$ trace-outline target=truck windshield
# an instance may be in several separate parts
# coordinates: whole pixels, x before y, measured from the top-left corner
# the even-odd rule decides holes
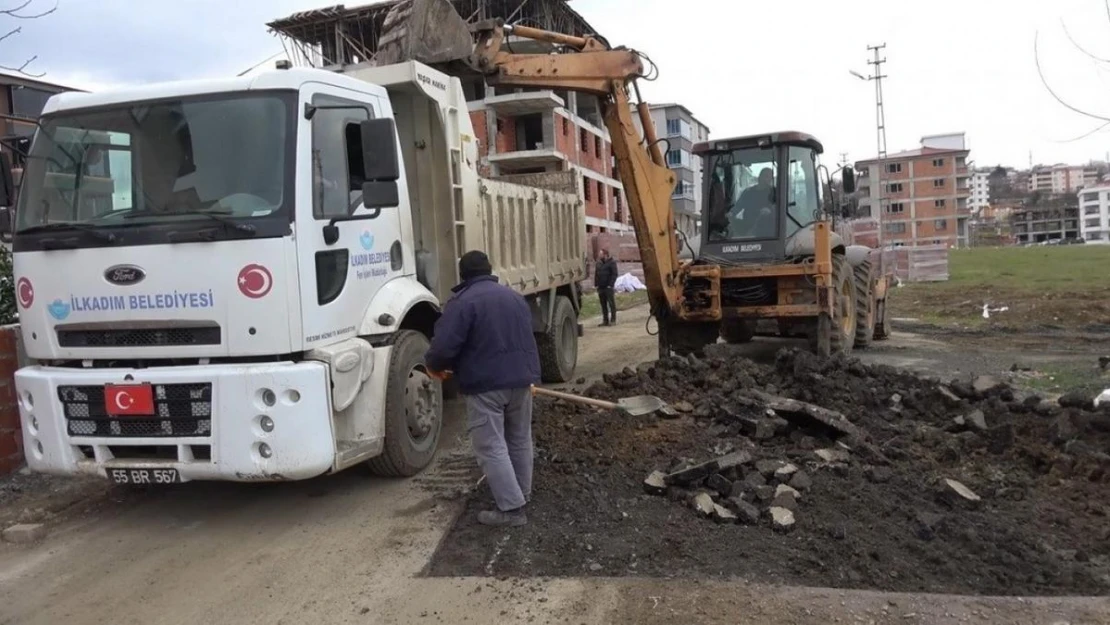
[[[777,192],[779,175],[776,158],[777,151],[773,148],[752,148],[735,150],[711,156],[707,170],[708,184],[709,241],[724,241],[774,238],[778,230]]]
[[[287,188],[288,139],[292,134],[288,101],[282,93],[225,95],[141,103],[116,107],[64,112],[44,118],[29,153],[17,215],[17,233],[39,229],[136,227],[144,224],[191,220],[212,224],[211,216],[246,220],[284,213],[291,198]]]

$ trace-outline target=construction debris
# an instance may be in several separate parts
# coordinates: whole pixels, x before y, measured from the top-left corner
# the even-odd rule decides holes
[[[465,515],[444,542],[438,561],[455,564],[436,574],[480,572],[496,551],[499,574],[559,575],[579,572],[584,561],[604,561],[610,574],[665,576],[681,572],[820,586],[971,594],[1102,595],[1110,593],[1110,432],[1110,411],[1023,394],[996,380],[961,378],[942,382],[842,357],[822,359],[806,351],[782,350],[771,365],[755,364],[720,344],[700,357],[672,358],[610,375],[582,392],[605,400],[643,392],[692,407],[676,419],[629,420],[626,416],[536,399],[537,488],[529,505],[529,525],[516,529],[509,545]],[[470,505],[476,510],[491,505],[484,491]],[[589,536],[593,552],[585,552],[583,536]]]

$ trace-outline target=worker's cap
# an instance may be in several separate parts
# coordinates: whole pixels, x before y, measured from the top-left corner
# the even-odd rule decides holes
[[[492,274],[492,267],[488,257],[484,252],[477,250],[473,250],[464,254],[459,261],[459,273],[460,279],[465,280],[479,276]]]

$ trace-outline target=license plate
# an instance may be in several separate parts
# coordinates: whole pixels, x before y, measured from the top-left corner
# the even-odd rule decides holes
[[[164,484],[179,483],[180,479],[177,469],[137,469],[116,468],[108,470],[108,478],[116,484]]]

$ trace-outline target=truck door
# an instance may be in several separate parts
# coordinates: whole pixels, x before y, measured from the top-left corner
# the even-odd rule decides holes
[[[378,97],[320,84],[304,94],[305,103],[316,107],[307,123],[310,127],[310,156],[299,174],[301,184],[311,192],[311,202],[304,201],[305,193],[297,195],[302,201],[297,210],[297,242],[305,348],[320,347],[355,335],[372,298],[387,281],[402,273],[401,215],[398,207],[367,209],[362,206],[363,148],[359,125],[361,121],[381,116],[383,109]],[[402,178],[398,187],[406,189]]]

